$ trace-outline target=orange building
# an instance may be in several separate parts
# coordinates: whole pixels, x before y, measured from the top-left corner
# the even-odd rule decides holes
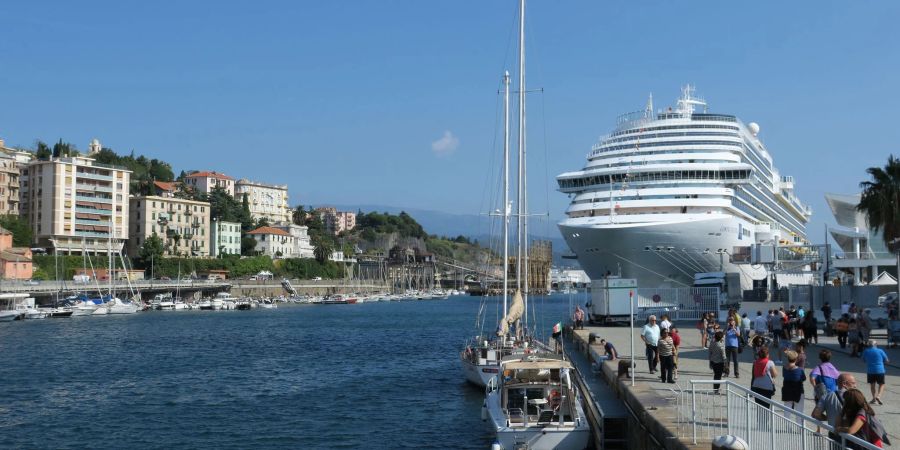
[[[32,254],[30,248],[24,247],[13,247],[13,234],[7,230],[0,227],[0,277],[7,279],[28,279],[32,278],[33,273]]]

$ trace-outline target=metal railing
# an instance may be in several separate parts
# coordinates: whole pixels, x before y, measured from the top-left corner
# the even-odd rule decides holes
[[[815,449],[842,449],[852,442],[860,448],[875,450],[879,447],[845,433],[833,434],[834,429],[828,424],[815,419],[776,401],[771,400],[731,381],[725,380],[691,380],[689,389],[677,391],[676,399],[679,418],[677,422],[679,438],[689,438],[694,445],[701,441],[709,441],[718,436],[727,435],[739,437],[747,443],[748,448],[772,450]],[[713,385],[721,385],[718,390],[713,389]],[[840,436],[836,440],[830,436]]]

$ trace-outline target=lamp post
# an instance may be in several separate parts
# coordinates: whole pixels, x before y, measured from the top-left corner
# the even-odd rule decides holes
[[[635,374],[636,370],[635,357],[634,326],[634,291],[630,289],[629,293],[630,315],[630,325],[631,329],[630,338],[631,354],[630,361],[631,371],[630,375],[631,379],[631,385],[635,387]]]

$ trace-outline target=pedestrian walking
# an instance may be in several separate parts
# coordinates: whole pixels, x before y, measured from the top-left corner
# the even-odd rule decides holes
[[[661,314],[659,325],[661,330],[663,329],[670,330],[672,326],[672,324],[670,320],[668,315],[663,314],[662,316]]]
[[[841,315],[849,315],[850,311],[850,306],[848,302],[844,301],[841,305]]]
[[[741,336],[745,344],[750,341],[750,331],[753,324],[753,321],[750,320],[747,313],[743,313],[741,322],[740,323],[741,332]]]
[[[798,354],[794,350],[789,350],[785,352],[787,360],[787,364],[784,369],[783,378],[783,383],[781,399],[783,403],[795,411],[803,413],[804,384],[806,377],[804,370],[796,365]]]
[[[811,414],[815,419],[828,421],[829,426],[836,427],[843,408],[843,395],[848,389],[857,389],[857,383],[853,375],[844,373],[838,377],[838,391],[834,392],[827,392],[822,398],[817,401],[813,411]],[[840,440],[836,433],[829,433],[829,437],[836,441]]]
[[[714,380],[721,380],[724,372],[726,353],[724,338],[724,333],[720,332],[714,335],[713,342],[710,343],[708,350],[708,357],[709,363],[714,375]],[[715,383],[713,386],[715,392],[718,394],[720,385]]]
[[[678,356],[681,342],[681,338],[679,333],[678,328],[673,325],[670,330],[670,335],[673,341],[676,350],[674,360],[674,378],[677,382],[678,378],[678,366],[679,360]]]
[[[761,311],[757,311],[757,316],[754,320],[753,324],[754,332],[754,336],[763,336],[769,332],[768,321],[768,317],[763,315]]]
[[[708,321],[708,317],[707,313],[703,313],[700,320],[698,322],[697,327],[700,332],[701,345],[704,349],[708,347],[707,331]]]
[[[725,375],[730,376],[730,366],[733,362],[734,369],[733,372],[736,378],[739,378],[738,355],[741,345],[741,340],[740,333],[733,318],[729,318],[726,326],[725,335],[726,362],[725,369]]]
[[[846,348],[848,343],[849,327],[849,315],[843,315],[835,322],[834,327],[835,333],[836,333],[839,345],[842,349]]]
[[[647,359],[649,367],[649,372],[653,375],[656,371],[658,358],[657,347],[660,336],[660,329],[656,322],[656,315],[651,315],[648,319],[648,323],[644,325],[641,335],[641,339],[645,344],[645,355]]]
[[[829,302],[825,302],[822,308],[820,309],[823,314],[826,325],[830,323],[831,321],[832,312],[832,308],[830,306]]]
[[[662,329],[660,332],[660,338],[657,345],[658,353],[658,359],[660,364],[661,378],[661,382],[675,384],[674,375],[674,361],[677,351],[671,336],[669,336],[668,329]]]
[[[786,319],[782,311],[774,310],[771,317],[770,325],[770,329],[773,334],[773,343],[777,348],[783,333],[784,322]]]
[[[818,343],[817,334],[818,336],[817,320],[815,317],[815,315],[810,313],[805,316],[802,323],[803,334],[803,338],[810,342]]]
[[[752,391],[770,400],[775,392],[774,380],[778,375],[774,362],[769,359],[769,351],[767,347],[761,347],[758,352],[757,357],[753,364],[752,373],[751,391]],[[771,402],[755,398],[756,403],[771,409]]]
[[[842,411],[838,425],[835,430],[840,433],[848,433],[866,441],[882,449],[884,442],[883,443],[884,430],[871,407],[867,404],[863,393],[857,389],[850,389],[844,393],[844,399]]]
[[[793,346],[793,351],[798,352],[798,358],[796,362],[796,366],[805,369],[806,365],[807,358],[806,349],[808,345],[807,341],[805,339],[801,339]]]
[[[707,325],[706,332],[707,336],[706,338],[708,344],[712,339],[714,334],[718,326],[718,324],[714,314],[710,311],[707,315]]]
[[[872,398],[869,403],[883,405],[881,398],[883,394],[885,385],[885,364],[890,362],[885,351],[877,347],[877,341],[870,339],[867,344],[867,348],[862,353],[862,359],[866,362],[867,368],[867,382],[870,386]]]
[[[836,368],[831,362],[832,353],[827,349],[822,349],[819,354],[819,363],[811,372],[809,378],[811,384],[814,390],[814,397],[817,402],[821,398],[828,392],[834,392],[838,390],[837,380],[841,373]]]
[[[850,357],[858,357],[860,353],[861,349],[861,338],[858,320],[851,316],[851,317],[848,323],[848,345],[850,346],[851,352]]]

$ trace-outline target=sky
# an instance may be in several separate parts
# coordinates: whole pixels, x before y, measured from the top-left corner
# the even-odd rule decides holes
[[[35,140],[71,142],[83,150],[93,137],[122,154],[132,151],[171,162],[176,170],[216,170],[238,178],[289,185],[292,204],[378,204],[475,215],[493,209],[502,129],[499,91],[502,71],[515,69],[517,2],[511,0],[403,1],[173,2],[8,2],[0,5],[0,137],[9,145],[33,147]],[[874,1],[771,2],[669,1],[624,2],[560,0],[530,2],[527,8],[527,89],[528,127],[530,210],[562,218],[569,199],[555,190],[554,175],[582,168],[591,145],[614,128],[617,115],[643,108],[651,92],[657,108],[673,105],[683,84],[692,83],[711,109],[761,124],[760,134],[782,175],[794,175],[797,195],[815,210],[807,232],[814,242],[821,242],[825,223],[833,223],[823,193],[856,193],[868,167],[884,165],[890,153],[900,155],[900,131],[894,110],[900,102],[900,36],[896,31],[900,2]]]

